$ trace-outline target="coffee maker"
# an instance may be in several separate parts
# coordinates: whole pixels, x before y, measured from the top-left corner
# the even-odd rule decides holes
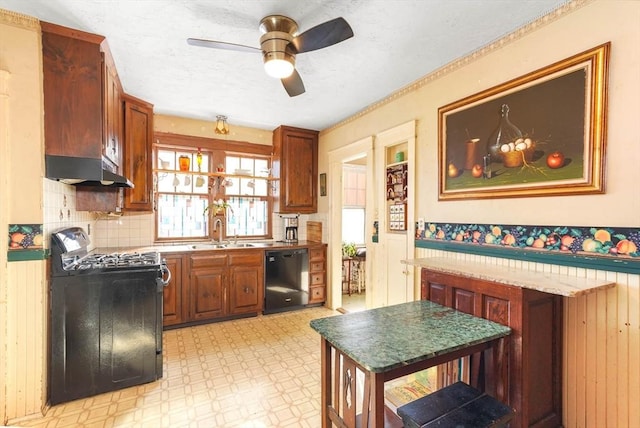
[[[294,243],[298,242],[298,220],[299,214],[294,216],[282,216],[284,223],[284,237],[283,241],[287,243]]]

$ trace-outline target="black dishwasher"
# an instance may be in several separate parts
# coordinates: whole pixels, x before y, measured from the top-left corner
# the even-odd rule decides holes
[[[265,302],[263,312],[267,314],[302,308],[308,303],[309,285],[309,269],[308,248],[286,250],[265,251]]]

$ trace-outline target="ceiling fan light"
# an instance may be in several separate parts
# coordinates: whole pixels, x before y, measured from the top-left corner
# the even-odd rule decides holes
[[[265,61],[264,65],[266,73],[270,76],[276,78],[282,79],[290,76],[293,72],[294,68],[293,64],[289,61],[285,59],[278,59],[276,58]]]

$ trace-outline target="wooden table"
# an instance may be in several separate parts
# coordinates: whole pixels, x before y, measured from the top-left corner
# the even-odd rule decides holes
[[[491,393],[494,389],[502,387],[500,377],[493,374],[502,372],[502,364],[506,348],[505,339],[512,330],[508,327],[427,301],[416,301],[386,307],[313,320],[309,323],[321,336],[321,394],[322,428],[328,428],[334,424],[339,427],[353,428],[357,426],[379,428],[386,426],[403,426],[400,420],[392,411],[385,412],[384,399],[384,382],[465,356],[474,354],[470,369],[470,384]],[[361,404],[357,402],[356,374],[360,370],[364,375],[364,385]],[[485,360],[481,368],[480,356]],[[480,372],[486,374],[481,380]]]

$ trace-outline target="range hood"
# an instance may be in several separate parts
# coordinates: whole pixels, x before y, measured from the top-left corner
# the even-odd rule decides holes
[[[59,181],[68,184],[90,186],[124,187],[133,188],[133,183],[125,177],[117,174],[105,168],[101,159],[65,156],[45,155],[46,178]]]

